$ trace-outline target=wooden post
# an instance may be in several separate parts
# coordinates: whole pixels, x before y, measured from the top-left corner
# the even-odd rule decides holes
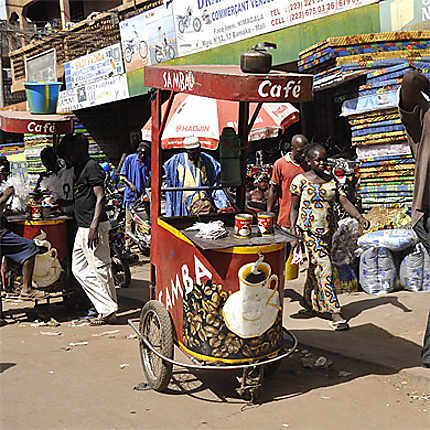
[[[66,26],[68,22],[70,22],[71,17],[70,12],[70,5],[69,0],[59,0],[60,10],[61,21],[62,25],[62,29],[66,29],[67,27]]]

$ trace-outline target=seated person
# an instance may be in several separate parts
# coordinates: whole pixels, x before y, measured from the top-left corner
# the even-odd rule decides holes
[[[167,187],[188,187],[215,186],[219,185],[218,179],[221,169],[220,163],[214,159],[211,155],[201,152],[201,146],[197,137],[189,137],[184,140],[185,152],[176,154],[166,161],[163,166],[167,179]],[[214,204],[218,210],[229,206],[225,193],[221,190],[214,190],[212,191],[175,191],[166,193],[166,216],[184,216],[215,212]]]
[[[3,220],[3,212],[7,202],[14,193],[14,187],[8,187],[0,196],[0,259],[4,256],[14,261],[22,266],[23,280],[20,297],[21,300],[31,300],[44,299],[50,295],[46,293],[32,288],[32,280],[35,260],[35,256],[38,252],[38,248],[33,241],[17,235],[4,228],[1,224]]]

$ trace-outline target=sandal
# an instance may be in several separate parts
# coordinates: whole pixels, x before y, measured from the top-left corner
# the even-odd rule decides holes
[[[19,299],[25,301],[31,301],[47,299],[50,296],[49,293],[42,291],[33,289],[30,293],[25,293],[21,292],[19,296]]]
[[[113,313],[106,316],[100,316],[90,321],[90,326],[98,326],[110,324],[115,324],[116,320],[116,313]]]
[[[330,321],[329,324],[331,328],[335,331],[339,331],[346,330],[350,328],[348,322],[345,320],[342,320],[338,321]]]

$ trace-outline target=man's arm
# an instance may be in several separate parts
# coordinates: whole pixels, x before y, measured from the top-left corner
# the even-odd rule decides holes
[[[120,175],[120,180],[124,182],[130,189],[133,193],[136,193],[137,191],[137,189],[135,185],[129,181],[127,177],[123,175]]]
[[[411,70],[404,74],[400,90],[400,107],[406,111],[412,112],[416,106],[427,109],[428,103],[422,93],[427,94],[430,98],[430,84],[427,78],[421,73],[416,70]]]
[[[7,202],[7,201],[15,192],[14,188],[15,187],[11,186],[7,188],[6,188],[2,195],[0,197],[0,205],[2,205]]]
[[[89,229],[88,238],[88,248],[96,248],[98,244],[98,227],[103,210],[104,193],[104,189],[103,185],[93,186],[93,190],[96,197],[96,202],[94,216]]]
[[[279,185],[277,185],[273,183],[270,184],[270,185],[267,203],[267,210],[268,212],[272,212],[273,207],[275,206],[275,202],[278,200],[279,192]]]

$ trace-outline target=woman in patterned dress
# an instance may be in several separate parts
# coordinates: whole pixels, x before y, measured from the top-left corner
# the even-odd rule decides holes
[[[290,215],[291,229],[292,233],[302,237],[309,253],[309,266],[304,291],[303,305],[306,311],[319,314],[330,313],[332,320],[329,325],[335,330],[343,330],[349,328],[347,321],[342,317],[341,308],[336,295],[333,283],[331,252],[332,237],[337,227],[333,207],[335,202],[339,201],[349,215],[357,219],[366,229],[370,222],[361,215],[353,205],[337,187],[335,180],[326,172],[327,162],[327,152],[323,146],[316,144],[308,148],[306,157],[310,170],[295,177],[291,185],[292,203]]]

